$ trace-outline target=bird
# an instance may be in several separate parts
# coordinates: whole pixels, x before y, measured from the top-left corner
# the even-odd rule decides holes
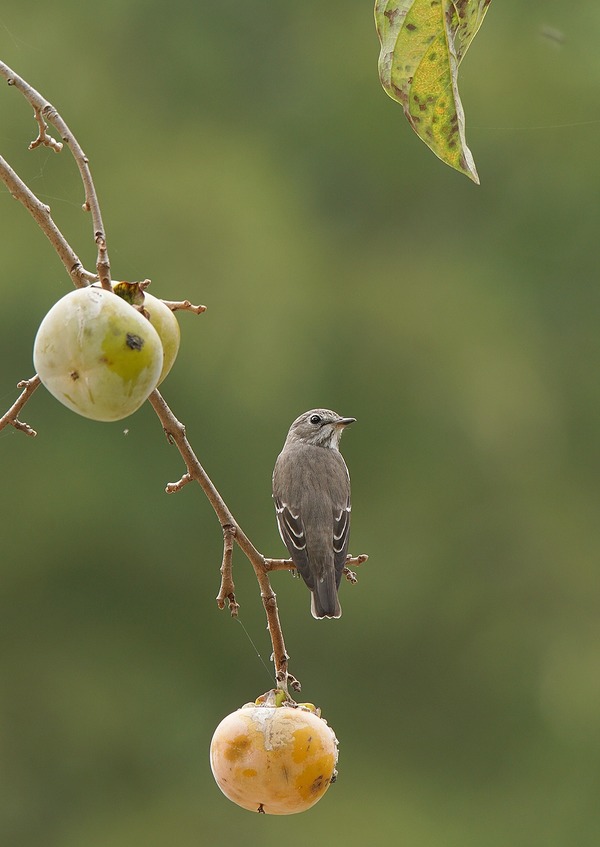
[[[312,409],[300,415],[290,426],[283,448],[276,461],[273,474],[273,496],[280,535],[290,554],[296,568],[311,592],[311,612],[314,619],[339,618],[342,612],[338,596],[338,590],[346,561],[349,538],[351,505],[349,472],[339,449],[340,438],[346,426],[355,422],[355,418],[342,416],[328,409]]]

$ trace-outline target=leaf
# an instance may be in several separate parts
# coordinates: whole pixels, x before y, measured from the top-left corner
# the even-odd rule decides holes
[[[415,131],[440,159],[480,184],[472,154],[466,143],[464,113],[458,90],[458,67],[480,26],[491,0],[375,0],[375,22],[380,43],[379,72],[382,85],[387,94],[402,105],[406,116]]]

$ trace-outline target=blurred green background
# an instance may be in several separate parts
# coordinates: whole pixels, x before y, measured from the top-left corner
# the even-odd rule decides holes
[[[268,637],[255,579],[245,558],[235,553],[235,577],[243,627],[217,608],[221,529],[197,486],[167,497],[163,488],[184,470],[148,406],[123,423],[101,424],[76,417],[40,388],[21,415],[40,433],[34,440],[8,429],[0,433],[0,843],[9,847],[188,847],[222,840],[252,846],[393,843],[422,847],[596,847],[600,842],[600,548],[598,203],[600,171],[600,7],[589,2],[570,9],[553,0],[496,0],[460,71],[468,138],[483,183],[479,188],[441,164],[416,137],[377,81],[378,48],[369,0],[171,4],[150,0],[108,0],[103,4],[20,1],[0,13],[1,57],[57,106],[89,155],[104,214],[114,278],[152,278],[154,295],[207,303],[206,315],[180,314],[183,348],[163,392],[242,527],[267,555],[283,555],[270,498],[271,468],[294,416],[320,404],[359,418],[342,443],[353,481],[352,551],[371,554],[356,586],[342,585],[343,618],[336,623],[312,621],[306,588],[284,572],[273,576],[293,672],[303,682],[303,698],[318,703],[340,739],[340,778],[315,809],[284,821],[243,812],[221,796],[210,774],[207,747],[221,717],[270,687]],[[33,336],[48,307],[71,286],[62,266],[28,214],[1,189],[0,395],[3,411],[15,400],[17,380],[30,376]],[[0,91],[0,151],[45,202],[87,266],[95,265],[90,219],[81,212],[82,189],[70,155],[26,148],[36,129],[24,99],[3,85]],[[547,26],[564,32],[563,45],[541,34]]]

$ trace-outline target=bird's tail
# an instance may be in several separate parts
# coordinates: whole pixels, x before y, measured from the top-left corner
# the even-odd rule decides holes
[[[333,570],[320,579],[315,580],[315,586],[311,593],[311,612],[313,617],[317,619],[328,618],[340,618],[342,613],[338,597],[338,592],[336,582],[335,573]]]

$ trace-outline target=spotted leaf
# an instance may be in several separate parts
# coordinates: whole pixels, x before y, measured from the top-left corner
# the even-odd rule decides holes
[[[376,28],[381,45],[379,64],[379,72],[382,85],[390,97],[401,104],[408,120],[417,134],[441,160],[468,176],[478,184],[479,180],[473,157],[466,143],[464,113],[458,90],[458,71],[459,65],[482,22],[491,0],[376,0],[375,7]]]

